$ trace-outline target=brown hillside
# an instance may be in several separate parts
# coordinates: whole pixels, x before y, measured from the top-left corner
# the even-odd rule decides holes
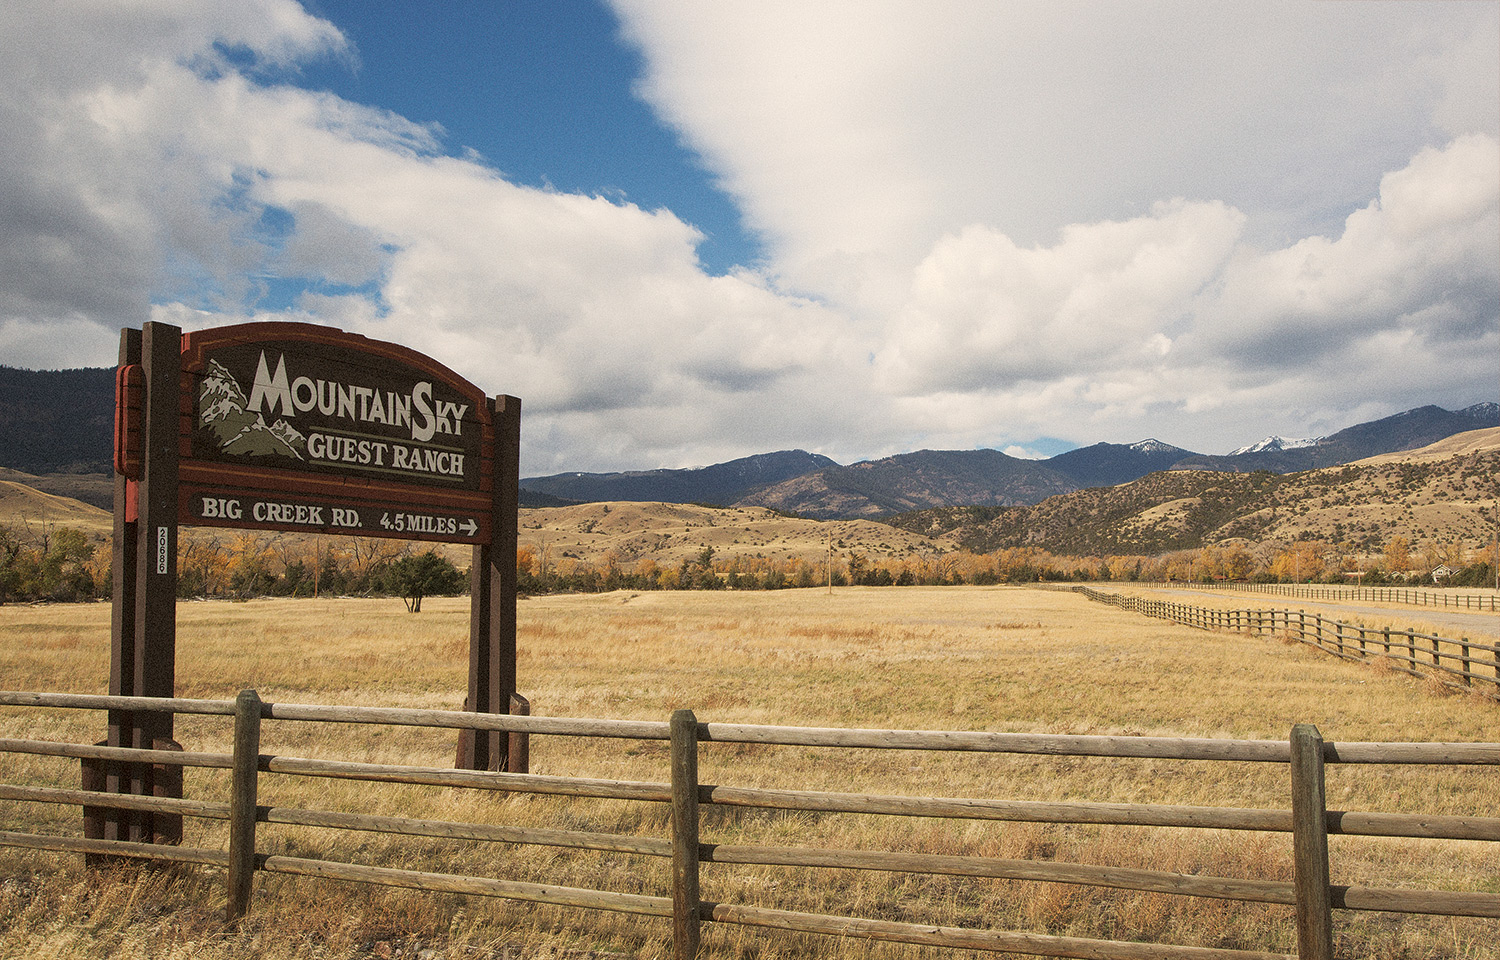
[[[895,519],[903,527],[931,534],[946,533],[975,552],[1032,545],[1063,555],[1150,554],[1236,540],[1283,542],[1304,539],[1344,542],[1373,552],[1398,535],[1416,545],[1457,542],[1473,548],[1488,542],[1495,534],[1497,500],[1500,496],[1500,447],[1493,442],[1498,430],[1473,431],[1421,449],[1347,465],[1282,476],[1265,473],[1234,474],[1199,471],[1173,471],[1154,474],[1131,483],[1052,497],[1034,506],[985,510],[966,508],[928,511]]]
[[[75,499],[107,511],[113,508],[113,474],[60,473],[35,475],[8,468],[0,467],[0,480],[10,480],[22,483],[35,489],[62,497]]]
[[[1373,465],[1397,462],[1425,462],[1445,459],[1456,456],[1500,450],[1500,427],[1496,427],[1459,433],[1422,448],[1380,455],[1357,461],[1357,465]]]
[[[73,499],[43,492],[14,477],[24,478],[29,475],[7,470],[4,479],[0,479],[0,525],[9,527],[19,534],[52,526],[77,528],[94,539],[105,540],[112,534],[112,515],[108,512]]]
[[[838,558],[856,550],[873,561],[952,550],[954,543],[864,520],[822,522],[788,517],[762,507],[717,508],[661,503],[611,502],[552,508],[523,509],[520,513],[520,547],[530,549],[537,560],[556,566],[574,560],[596,563],[609,557],[624,567],[648,560],[666,568],[697,558],[705,548],[712,547],[717,557],[822,560],[831,546]]]

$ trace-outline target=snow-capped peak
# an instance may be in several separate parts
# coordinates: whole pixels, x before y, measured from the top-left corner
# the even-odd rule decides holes
[[[1320,438],[1286,438],[1273,435],[1253,444],[1232,451],[1229,455],[1234,456],[1253,453],[1282,451],[1309,447],[1315,445]]]
[[[1500,404],[1493,402],[1481,402],[1457,411],[1459,414],[1477,419],[1494,420],[1500,413]]]
[[[1152,438],[1149,438],[1130,445],[1130,449],[1144,453],[1170,452],[1179,449],[1174,446]]]

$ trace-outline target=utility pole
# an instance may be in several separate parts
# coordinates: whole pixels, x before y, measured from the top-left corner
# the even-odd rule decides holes
[[[831,578],[832,566],[832,533],[831,528],[828,532],[827,545],[827,557],[825,567],[828,593],[832,596],[832,582]]]

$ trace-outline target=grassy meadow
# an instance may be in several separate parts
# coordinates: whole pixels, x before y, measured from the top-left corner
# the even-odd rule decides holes
[[[1284,739],[1295,722],[1315,722],[1327,740],[1500,740],[1500,705],[1374,668],[1344,663],[1300,645],[1207,633],[1094,604],[1068,591],[1001,587],[579,594],[530,598],[520,603],[519,685],[538,715],[662,720],[686,706],[702,721],[827,726]],[[0,957],[417,957],[630,957],[669,956],[669,922],[259,874],[250,920],[236,929],[222,926],[223,874],[208,867],[95,876],[76,857],[0,847]],[[397,599],[180,603],[177,695],[227,699],[248,686],[270,701],[458,709],[466,689],[468,601],[430,599],[412,616]],[[877,918],[1118,939],[1290,951],[1296,943],[1291,909],[1071,886],[872,873],[703,864],[704,899]],[[704,783],[932,796],[1285,807],[1289,796],[1284,765],[863,751],[705,743],[699,760]],[[1290,835],[930,820],[704,807],[703,841],[1019,857],[1262,879],[1290,879]],[[586,852],[263,826],[262,848],[295,855],[659,895],[669,894],[669,862]],[[665,806],[263,776],[260,803],[665,837]],[[0,688],[105,693],[109,605],[0,606]],[[1333,883],[1500,892],[1500,851],[1496,844],[1332,837]],[[1492,816],[1500,806],[1500,770],[1345,766],[1328,767],[1330,808]],[[1493,958],[1496,922],[1335,912],[1340,958]],[[262,753],[451,766],[453,732],[267,722]],[[666,781],[666,744],[532,737],[532,773]],[[973,954],[779,934],[706,924],[703,956],[717,958],[939,958]],[[0,708],[0,736],[93,742],[105,733],[99,713]],[[0,801],[0,827],[77,834],[76,809]],[[77,762],[3,754],[4,782],[76,787]],[[178,718],[177,738],[189,750],[228,751],[227,719]],[[220,822],[187,820],[187,846],[223,847],[228,832]],[[187,796],[221,799],[222,774],[188,770]]]

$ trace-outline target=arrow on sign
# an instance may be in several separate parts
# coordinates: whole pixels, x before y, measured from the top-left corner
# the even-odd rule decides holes
[[[477,523],[471,518],[464,521],[458,525],[460,530],[464,531],[465,535],[472,537],[477,533],[478,527]]]

